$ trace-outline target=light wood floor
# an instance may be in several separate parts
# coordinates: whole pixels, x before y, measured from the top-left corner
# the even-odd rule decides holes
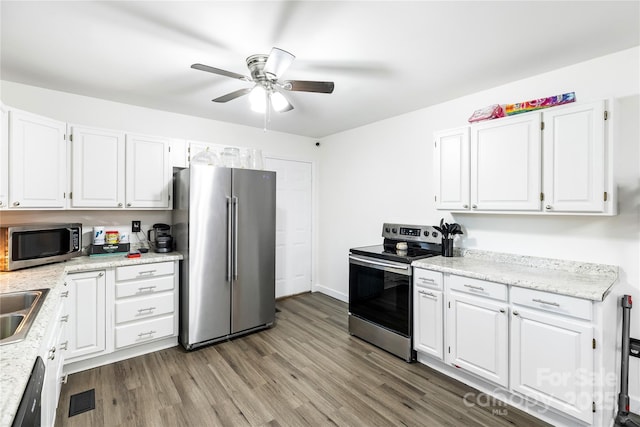
[[[279,301],[276,327],[189,353],[177,347],[71,375],[62,390],[56,426],[321,426],[329,425],[348,426],[541,426],[545,424],[514,408],[496,404],[486,407],[465,405],[463,398],[467,393],[480,394],[470,388],[418,363],[409,364],[347,333],[347,304],[317,293],[302,295]],[[68,418],[69,396],[95,387],[96,409]]]

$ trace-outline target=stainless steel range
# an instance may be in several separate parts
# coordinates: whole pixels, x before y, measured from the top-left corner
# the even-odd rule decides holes
[[[363,339],[410,362],[416,359],[412,341],[413,330],[412,271],[411,263],[416,260],[442,254],[441,236],[433,227],[384,223],[382,233],[384,240],[382,245],[352,248],[349,255],[349,333]]]

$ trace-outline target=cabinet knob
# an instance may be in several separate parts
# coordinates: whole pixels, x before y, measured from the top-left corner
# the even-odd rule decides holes
[[[478,208],[477,207],[477,205],[473,204],[472,207],[474,209]]]
[[[100,277],[104,276],[104,272],[100,272],[98,275],[98,277]]]
[[[519,314],[519,312],[517,311],[513,311],[513,315],[516,316],[520,315]]]
[[[545,208],[547,210],[551,210],[552,209],[551,205],[546,205]]]
[[[17,201],[13,203],[13,206],[20,206],[20,202],[18,201]]]
[[[0,199],[0,206],[4,205],[3,204],[3,203]]]
[[[499,309],[500,313],[505,313],[505,309],[500,309],[500,311]]]
[[[118,203],[118,207],[123,207],[123,204],[122,203]]]
[[[132,206],[131,203],[127,203],[127,207],[131,207]]]
[[[464,209],[468,209],[469,207],[469,205],[468,204],[464,204],[463,207]]]

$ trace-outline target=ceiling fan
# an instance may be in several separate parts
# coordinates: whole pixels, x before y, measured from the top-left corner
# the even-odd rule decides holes
[[[191,68],[245,81],[256,83],[252,88],[243,88],[221,96],[212,100],[213,102],[224,103],[248,94],[252,110],[263,113],[267,111],[270,104],[274,111],[283,112],[293,110],[293,106],[281,92],[286,91],[294,91],[324,93],[332,93],[334,89],[334,82],[293,80],[279,80],[280,76],[289,68],[295,58],[293,54],[281,49],[273,47],[269,55],[259,54],[249,56],[246,61],[251,77],[197,63],[192,65]]]

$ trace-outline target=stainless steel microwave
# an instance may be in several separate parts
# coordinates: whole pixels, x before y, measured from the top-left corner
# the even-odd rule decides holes
[[[56,262],[64,261],[77,256],[81,255],[81,242],[82,224],[75,223],[67,224],[37,224],[4,226],[0,227],[0,271],[9,271]]]

